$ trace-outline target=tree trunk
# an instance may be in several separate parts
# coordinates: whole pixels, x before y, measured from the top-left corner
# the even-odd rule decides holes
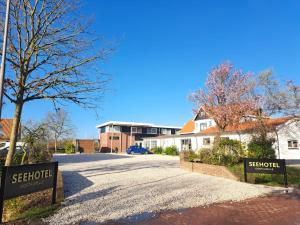
[[[54,143],[54,150],[56,154],[57,151],[57,138],[55,138]]]
[[[10,144],[8,153],[6,158],[5,165],[5,166],[9,166],[12,164],[13,158],[15,152],[16,144],[18,138],[20,123],[21,116],[23,105],[23,103],[18,102],[15,106],[15,112],[13,122],[12,129],[10,137]]]

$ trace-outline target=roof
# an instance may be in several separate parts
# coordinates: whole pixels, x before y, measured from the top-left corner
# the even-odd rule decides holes
[[[96,128],[99,128],[104,127],[109,125],[122,126],[130,126],[147,127],[164,128],[175,129],[181,129],[181,127],[175,126],[158,125],[149,123],[143,123],[133,122],[117,121],[110,121],[106,122],[96,126]]]
[[[188,121],[179,132],[181,134],[189,133],[193,133],[195,128],[195,123],[193,119],[192,119]]]
[[[225,130],[225,132],[245,132],[254,130],[258,125],[260,123],[257,121],[247,121],[249,122],[245,122],[234,125],[227,126],[227,127]],[[267,119],[264,120],[264,124],[268,129],[273,128],[280,125],[285,123],[291,119],[290,117],[285,117],[281,118]],[[216,127],[211,127],[207,129],[200,132],[200,134],[205,135],[214,134],[218,133],[218,128]]]
[[[11,132],[13,123],[13,119],[1,119],[0,122],[2,126],[2,130],[3,136],[0,137],[0,139],[9,139],[10,137]]]

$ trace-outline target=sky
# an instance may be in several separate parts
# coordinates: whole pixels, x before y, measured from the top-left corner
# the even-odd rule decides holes
[[[225,61],[230,61],[236,68],[256,74],[266,69],[272,69],[275,75],[282,80],[293,80],[300,85],[300,1],[260,0],[239,1],[235,0],[218,1],[210,0],[205,1],[197,0],[153,0],[149,1],[131,0],[85,0],[80,13],[92,18],[94,22],[92,28],[96,33],[103,36],[105,40],[113,42],[117,46],[115,51],[101,66],[101,70],[110,76],[108,89],[99,105],[98,117],[94,111],[85,110],[73,105],[66,105],[66,109],[69,113],[72,121],[76,127],[77,138],[97,138],[98,131],[95,126],[109,120],[142,122],[168,125],[181,126],[192,117],[193,106],[188,100],[188,95],[193,91],[203,87],[208,73],[211,68]],[[46,102],[39,101],[25,105],[21,121],[34,120],[40,120],[45,117],[46,113],[53,110],[52,105]],[[4,117],[13,117],[13,106],[8,104],[4,109]]]

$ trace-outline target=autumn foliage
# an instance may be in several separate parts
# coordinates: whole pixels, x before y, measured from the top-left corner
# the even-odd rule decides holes
[[[228,125],[232,125],[239,122],[243,116],[256,114],[258,108],[259,98],[253,94],[253,92],[255,85],[251,78],[252,73],[245,73],[240,70],[234,69],[233,65],[227,62],[221,64],[214,68],[209,72],[207,80],[205,84],[205,88],[197,90],[190,95],[190,99],[196,106],[194,110],[197,113],[201,107],[210,117],[214,119],[220,132],[224,131]]]

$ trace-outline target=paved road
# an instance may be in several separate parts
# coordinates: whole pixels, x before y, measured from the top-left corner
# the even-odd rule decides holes
[[[46,220],[52,224],[93,224],[115,220],[128,222],[129,221],[134,222],[153,217],[155,212],[159,212],[167,210],[180,210],[220,202],[241,200],[266,194],[275,190],[274,188],[257,185],[252,185],[220,178],[192,173],[184,171],[179,168],[179,157],[152,155],[136,156],[105,154],[83,155],[58,155],[54,157],[60,162],[60,168],[63,172],[66,200],[63,207],[54,215]]]

